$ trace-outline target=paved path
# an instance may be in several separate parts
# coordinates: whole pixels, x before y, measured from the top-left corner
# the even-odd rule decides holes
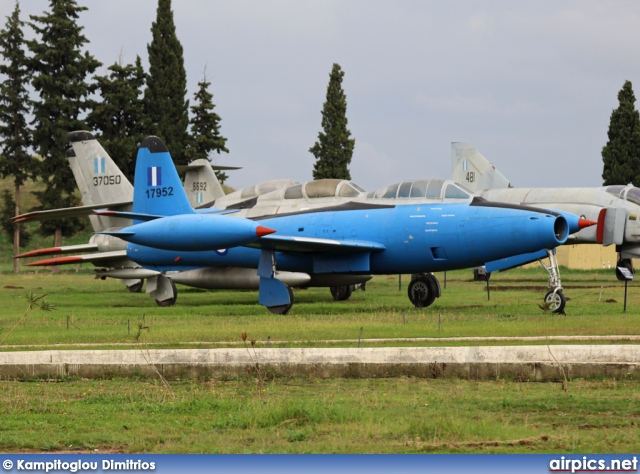
[[[511,378],[522,380],[561,380],[565,377],[593,377],[640,378],[640,344],[610,344],[584,345],[531,345],[509,346],[340,348],[277,348],[155,349],[144,346],[128,350],[57,350],[0,352],[0,376],[25,378],[34,377],[107,377],[159,373],[168,378],[236,376],[251,372],[279,376],[305,375],[319,377],[375,377],[388,376],[455,377],[480,379]]]

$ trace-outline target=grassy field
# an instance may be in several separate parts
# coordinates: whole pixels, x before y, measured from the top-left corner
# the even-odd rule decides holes
[[[265,382],[260,392],[255,380],[248,378],[226,381],[191,381],[173,382],[168,386],[153,380],[118,379],[110,380],[79,380],[53,383],[0,381],[0,452],[203,453],[637,453],[640,446],[640,396],[636,383],[628,381],[572,381],[566,393],[559,384],[523,383],[500,381],[484,382],[418,378],[315,380],[306,378]]]
[[[489,301],[484,283],[472,281],[470,271],[448,272],[442,297],[427,309],[415,309],[405,295],[408,276],[404,276],[400,291],[397,276],[380,276],[368,283],[366,292],[356,291],[348,301],[334,302],[325,287],[294,291],[294,307],[288,315],[274,315],[257,304],[257,291],[206,291],[178,285],[178,303],[173,307],[161,308],[145,293],[129,293],[119,281],[94,279],[89,268],[59,273],[26,271],[18,275],[6,272],[0,273],[0,292],[3,310],[0,319],[0,338],[6,351],[30,346],[83,344],[88,345],[122,347],[139,341],[138,327],[145,327],[142,337],[146,343],[169,347],[179,347],[192,343],[203,343],[217,346],[238,344],[240,333],[246,332],[260,344],[267,343],[295,346],[329,346],[352,347],[361,339],[480,337],[511,337],[579,335],[638,335],[640,292],[635,281],[629,285],[627,311],[623,311],[624,285],[617,281],[611,271],[563,271],[563,280],[568,301],[565,315],[546,313],[539,307],[546,290],[546,273],[541,269],[524,269],[492,276]],[[36,311],[23,318],[27,308],[26,293],[41,295],[58,309],[48,312]],[[437,344],[439,342],[385,341],[389,345]],[[444,274],[438,274],[441,282],[444,288]]]
[[[0,380],[0,452],[202,453],[628,453],[640,450],[640,395],[637,379],[570,380],[568,384],[405,378],[381,379],[334,379],[296,378],[264,380],[249,375],[226,380],[160,380],[153,377],[99,380]],[[333,302],[327,289],[295,290],[295,307],[287,316],[273,315],[257,304],[257,291],[206,291],[179,286],[178,304],[172,308],[159,308],[148,295],[128,293],[119,281],[94,279],[90,268],[68,269],[57,275],[49,271],[10,273],[6,263],[0,276],[0,350],[37,350],[47,348],[130,348],[142,343],[162,347],[227,347],[240,344],[243,331],[263,345],[335,347],[421,345],[515,344],[519,342],[451,341],[448,337],[507,337],[585,335],[638,335],[640,292],[636,282],[629,284],[627,312],[623,311],[624,287],[610,271],[561,271],[568,301],[566,315],[546,314],[539,306],[546,289],[546,275],[542,269],[527,269],[492,275],[490,301],[483,283],[473,282],[470,271],[448,272],[442,297],[428,309],[414,309],[406,296],[407,275],[398,290],[398,276],[377,277],[345,302]],[[58,309],[51,311],[27,311],[27,292],[41,297]],[[411,342],[395,338],[436,338]],[[444,288],[444,274],[437,274]]]

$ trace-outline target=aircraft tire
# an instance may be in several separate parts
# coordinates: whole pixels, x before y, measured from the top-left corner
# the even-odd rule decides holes
[[[143,287],[144,281],[145,280],[139,280],[139,282],[133,285],[127,287],[128,291],[134,293],[141,293]]]
[[[156,302],[158,306],[163,307],[169,307],[175,305],[177,298],[178,294],[177,289],[174,282],[171,280],[168,281],[170,282],[173,292],[173,297],[166,300],[160,301],[156,299]]]
[[[435,301],[437,294],[437,286],[433,276],[426,274],[417,274],[412,276],[412,279],[408,287],[408,296],[410,300],[416,308],[428,307]]]
[[[544,300],[545,304],[549,304],[549,310],[553,312],[553,313],[564,314],[564,310],[566,303],[566,299],[562,291],[558,291],[554,293],[555,291],[551,290],[545,294]]]
[[[293,291],[288,285],[287,287],[289,294],[290,300],[290,304],[267,307],[268,310],[272,313],[281,315],[285,315],[289,312],[293,305],[294,300]]]
[[[334,301],[344,301],[349,299],[352,293],[353,289],[353,285],[344,285],[342,286],[334,286],[330,287],[330,291],[333,297]]]

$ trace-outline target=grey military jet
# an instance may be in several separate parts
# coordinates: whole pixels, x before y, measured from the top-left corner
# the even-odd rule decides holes
[[[597,226],[587,227],[570,236],[565,244],[588,244],[615,245],[618,256],[616,272],[619,279],[626,278],[619,267],[633,271],[632,258],[640,258],[640,189],[631,185],[615,185],[600,187],[523,188],[515,188],[510,181],[473,146],[463,142],[452,142],[452,178],[474,192],[489,200],[570,212],[597,222]],[[545,267],[550,275],[550,280],[559,279],[557,264],[549,252],[550,265]],[[565,299],[560,291],[554,297],[557,304],[555,310],[563,311]]]

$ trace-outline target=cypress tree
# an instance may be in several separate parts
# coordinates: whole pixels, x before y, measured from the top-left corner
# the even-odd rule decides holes
[[[604,181],[603,185],[623,184],[634,183],[640,186],[640,117],[634,105],[635,99],[631,81],[625,81],[623,88],[618,92],[619,107],[612,112],[608,132],[608,141],[601,151],[604,164],[602,176]]]
[[[190,120],[190,130],[189,147],[184,151],[188,162],[201,158],[210,159],[210,153],[215,152],[219,154],[223,152],[228,153],[228,150],[225,145],[227,139],[220,134],[220,116],[214,112],[213,94],[207,91],[211,83],[207,81],[205,76],[202,81],[198,83],[198,90],[194,95],[194,104],[191,108],[192,116]],[[224,173],[217,170],[216,175],[222,184],[229,177]]]
[[[313,174],[314,179],[333,178],[351,180],[348,167],[351,161],[355,143],[355,139],[350,138],[350,132],[347,127],[348,121],[346,117],[347,101],[342,88],[343,72],[338,64],[334,62],[330,77],[326,97],[322,113],[322,124],[323,132],[318,133],[318,141],[309,150],[316,158]]]
[[[29,154],[28,150],[32,143],[31,131],[27,123],[27,116],[32,105],[26,87],[30,80],[25,42],[23,34],[24,24],[20,19],[19,3],[17,1],[13,13],[7,17],[6,27],[0,31],[0,47],[3,61],[0,65],[0,74],[4,77],[0,84],[0,140],[2,144],[0,151],[0,175],[4,178],[13,176],[14,188],[13,197],[6,193],[4,197],[5,209],[3,220],[3,226],[7,232],[11,232],[14,245],[14,255],[18,255],[21,244],[26,245],[28,238],[26,230],[18,224],[14,225],[5,217],[20,214],[20,189],[26,180],[37,176],[38,161]],[[19,260],[14,258],[14,273],[19,273]]]
[[[31,84],[39,94],[39,101],[34,102],[34,146],[42,159],[41,173],[45,186],[44,191],[36,193],[43,209],[71,207],[79,203],[74,193],[76,185],[65,155],[65,136],[70,131],[88,128],[79,116],[94,105],[89,97],[97,86],[86,82],[87,77],[94,72],[101,63],[87,52],[82,53],[81,49],[88,40],[82,33],[83,28],[77,24],[79,13],[88,9],[78,6],[75,0],[50,0],[50,10],[41,16],[31,15],[31,26],[39,37],[26,43],[33,54],[31,66],[34,76]],[[54,235],[54,246],[60,246],[62,235],[70,236],[82,226],[77,218],[42,222],[41,229],[43,235]]]
[[[137,146],[144,138],[145,108],[142,89],[145,83],[145,73],[141,64],[140,57],[136,57],[135,65],[128,64],[123,66],[120,62],[116,62],[107,69],[111,72],[108,76],[96,76],[96,80],[102,99],[88,115],[86,121],[93,131],[97,131],[97,136],[101,141],[102,146],[108,151],[116,164],[132,183],[135,167],[135,158],[137,154]]]
[[[187,164],[184,151],[188,143],[187,129],[189,121],[189,102],[185,99],[187,91],[186,82],[186,72],[184,68],[183,49],[177,37],[171,7],[171,0],[159,0],[158,4],[156,20],[152,25],[152,42],[147,46],[149,58],[149,71],[145,93],[145,100],[149,121],[146,132],[160,137],[168,147],[176,164]]]

